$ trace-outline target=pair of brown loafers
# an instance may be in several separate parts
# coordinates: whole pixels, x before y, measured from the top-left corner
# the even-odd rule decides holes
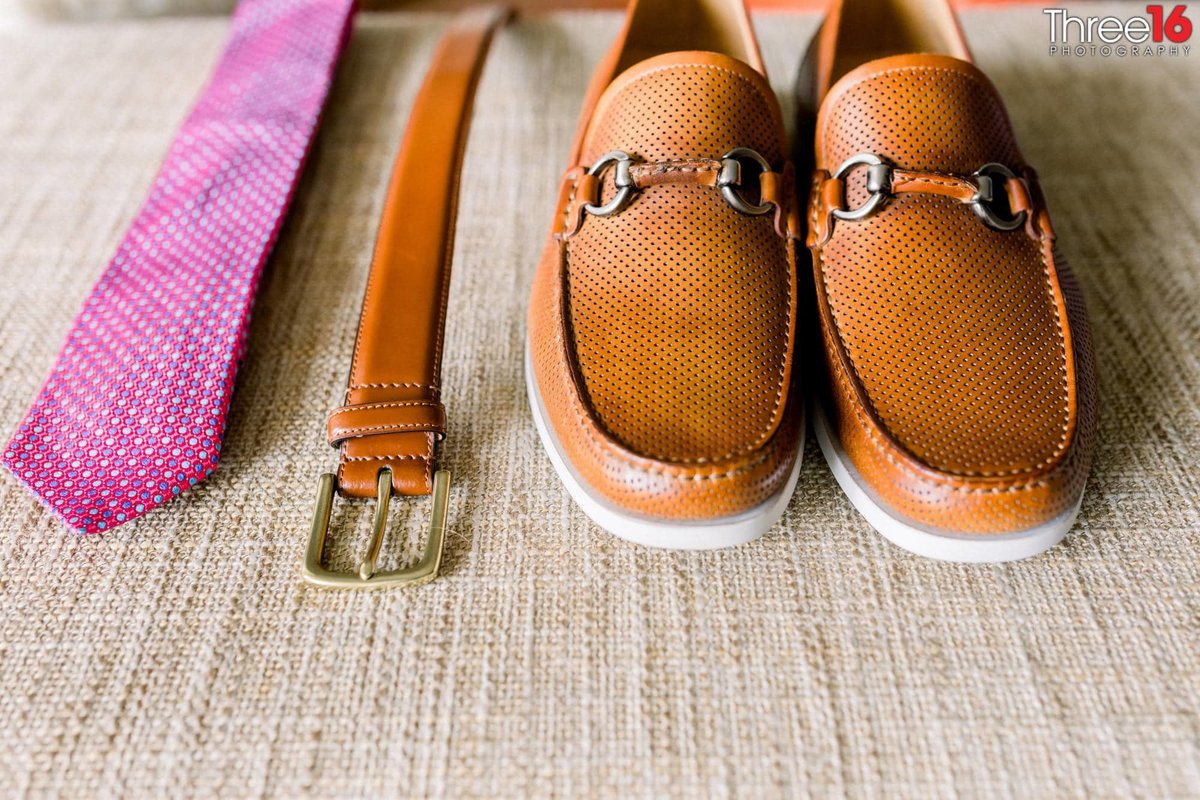
[[[807,392],[818,442],[844,492],[878,532],[916,554],[959,561],[1006,561],[1041,553],[1066,535],[1078,511],[1094,445],[1096,404],[1090,335],[1081,295],[1058,249],[1037,177],[1019,153],[1004,106],[992,84],[973,63],[953,13],[945,0],[844,0],[834,3],[802,63],[795,167],[790,161],[781,112],[767,80],[748,16],[739,0],[634,0],[621,33],[592,81],[531,298],[526,372],[531,406],[547,452],[574,499],[603,529],[646,545],[693,549],[733,546],[764,534],[785,512],[801,466]]]

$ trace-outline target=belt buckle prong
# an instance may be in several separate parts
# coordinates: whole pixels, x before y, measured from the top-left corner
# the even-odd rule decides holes
[[[433,580],[438,575],[443,555],[450,481],[450,471],[438,469],[433,476],[432,506],[425,550],[419,560],[411,566],[387,572],[377,572],[375,567],[383,543],[392,491],[392,472],[387,466],[379,472],[371,541],[357,573],[336,572],[323,567],[321,562],[329,527],[334,495],[336,476],[332,473],[323,474],[320,480],[316,507],[303,569],[303,578],[309,583],[323,588],[342,589],[379,589],[417,586]]]

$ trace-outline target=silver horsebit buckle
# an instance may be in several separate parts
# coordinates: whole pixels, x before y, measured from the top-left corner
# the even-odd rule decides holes
[[[967,203],[978,217],[991,228],[1006,232],[1020,228],[1025,224],[1027,213],[1024,209],[1013,215],[1005,202],[1002,206],[999,201],[1007,195],[999,188],[1007,181],[1018,180],[1018,176],[1007,166],[994,162],[985,163],[968,178],[976,187],[975,195]],[[873,153],[859,153],[844,161],[833,175],[833,179],[842,180],[858,166],[867,167],[867,189],[870,195],[862,205],[853,209],[832,209],[831,214],[839,220],[858,220],[868,217],[877,211],[886,199],[892,196],[891,192],[893,165]]]
[[[757,216],[769,213],[773,207],[772,203],[751,203],[742,195],[743,181],[743,162],[752,162],[760,169],[760,174],[770,172],[772,165],[760,154],[751,148],[737,147],[727,152],[721,159],[716,184],[727,203],[737,211],[746,215]],[[631,155],[620,149],[603,154],[587,171],[587,175],[598,176],[610,165],[615,165],[614,182],[617,192],[609,201],[603,204],[585,203],[582,210],[593,216],[610,216],[619,212],[625,207],[638,189],[635,185],[630,167],[635,163]]]

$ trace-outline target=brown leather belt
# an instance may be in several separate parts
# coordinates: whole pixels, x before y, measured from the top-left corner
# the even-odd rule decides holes
[[[416,99],[392,173],[366,289],[345,401],[328,419],[328,440],[341,454],[337,474],[323,474],[303,574],[309,583],[330,588],[381,588],[424,583],[436,577],[442,557],[450,472],[437,468],[436,446],[445,435],[445,411],[440,398],[441,358],[460,172],[475,89],[493,33],[510,16],[508,8],[486,5],[458,15],[444,34]],[[372,541],[357,575],[327,570],[321,563],[335,488],[345,498],[377,498]],[[406,496],[433,495],[430,530],[423,557],[414,566],[390,572],[375,571],[393,492]]]

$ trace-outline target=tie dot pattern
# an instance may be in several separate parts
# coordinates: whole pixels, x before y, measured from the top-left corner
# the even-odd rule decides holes
[[[75,322],[49,378],[3,454],[3,464],[69,525],[87,534],[107,530],[161,505],[208,476],[216,468],[238,362],[242,358],[254,293],[289,204],[348,30],[353,0],[243,0],[234,15],[228,42],[213,76],[175,138],[148,197]]]

